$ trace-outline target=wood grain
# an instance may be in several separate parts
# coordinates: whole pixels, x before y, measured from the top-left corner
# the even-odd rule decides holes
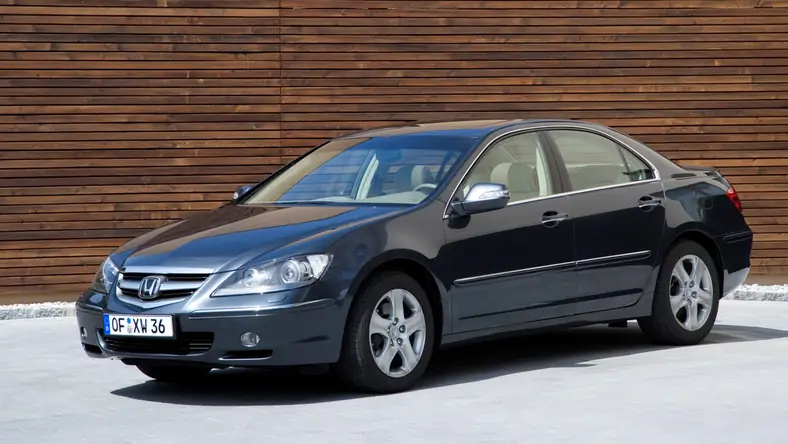
[[[788,273],[788,69],[788,0],[544,0],[540,1],[468,0],[71,0],[0,0],[0,301],[73,300],[91,278],[101,260],[125,240],[158,226],[214,208],[227,200],[236,186],[260,180],[324,139],[360,129],[422,120],[492,118],[571,118],[606,123],[632,135],[680,163],[718,167],[740,191],[748,221],[756,233],[752,273]]]
[[[0,235],[0,301],[74,300],[107,254],[127,240],[149,230],[213,208],[227,201],[237,185],[258,181],[283,165],[281,142],[279,0],[168,0],[164,2],[153,0],[0,0]]]

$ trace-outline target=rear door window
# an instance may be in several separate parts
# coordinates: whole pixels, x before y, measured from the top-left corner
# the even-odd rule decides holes
[[[554,130],[549,132],[555,143],[566,167],[572,188],[576,191],[610,186],[651,179],[655,178],[653,170],[640,158],[616,142],[603,136],[589,132],[577,130]]]

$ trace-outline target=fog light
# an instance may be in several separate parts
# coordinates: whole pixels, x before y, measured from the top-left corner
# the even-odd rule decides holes
[[[241,335],[240,340],[241,344],[246,347],[254,347],[259,343],[260,339],[258,335],[253,332],[246,332]]]
[[[84,327],[80,327],[80,334],[83,339],[87,338],[87,333],[85,328]]]

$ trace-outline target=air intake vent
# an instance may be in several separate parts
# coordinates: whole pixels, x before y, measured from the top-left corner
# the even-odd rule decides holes
[[[184,332],[176,339],[163,339],[157,338],[153,339],[145,338],[119,337],[102,336],[106,347],[111,351],[120,353],[141,354],[170,355],[197,355],[205,353],[211,348],[214,338],[213,333],[200,333]]]

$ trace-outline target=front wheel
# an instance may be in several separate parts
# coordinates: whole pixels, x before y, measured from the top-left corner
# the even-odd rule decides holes
[[[212,369],[208,367],[190,366],[172,366],[153,364],[140,364],[136,366],[142,373],[151,378],[161,382],[175,384],[186,384],[195,382],[208,374]]]
[[[389,272],[375,277],[358,295],[349,314],[340,360],[336,367],[339,377],[353,389],[379,393],[393,393],[411,388],[423,374],[429,362],[434,342],[434,322],[429,300],[423,288],[411,277],[403,273]]]
[[[719,273],[709,252],[701,245],[692,241],[682,241],[669,251],[662,266],[655,291],[651,316],[637,320],[641,329],[653,342],[669,345],[690,345],[699,343],[710,333],[716,319],[721,291]]]

